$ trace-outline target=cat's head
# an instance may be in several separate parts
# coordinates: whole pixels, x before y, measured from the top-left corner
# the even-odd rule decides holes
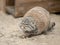
[[[26,17],[23,17],[22,21],[21,19],[20,28],[21,28],[23,32],[27,33],[31,33],[29,34],[36,32],[37,28],[35,20],[30,16]]]

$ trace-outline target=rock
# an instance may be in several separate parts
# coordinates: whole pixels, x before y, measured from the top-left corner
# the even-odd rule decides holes
[[[14,6],[7,6],[6,9],[6,13],[14,15],[15,14],[15,10]]]

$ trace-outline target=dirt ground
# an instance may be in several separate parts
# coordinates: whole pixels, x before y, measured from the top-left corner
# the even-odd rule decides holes
[[[24,39],[20,38],[20,36],[22,32],[21,32],[19,27],[19,23],[21,19],[22,18],[14,18],[13,16],[4,14],[5,13],[0,12],[0,45],[60,45],[60,15],[52,14],[51,15],[52,21],[55,21],[56,25],[55,25],[54,29],[50,30],[52,31],[47,32],[47,34],[45,35],[43,34],[29,38]]]

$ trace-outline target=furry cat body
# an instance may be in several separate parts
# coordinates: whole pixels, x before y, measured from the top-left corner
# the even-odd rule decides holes
[[[26,13],[21,22],[20,28],[23,30],[24,34],[27,34],[25,36],[33,35],[37,35],[43,33],[41,32],[46,31],[50,28],[52,28],[53,24],[54,23],[51,23],[49,12],[45,9],[41,7],[35,7],[31,9]]]

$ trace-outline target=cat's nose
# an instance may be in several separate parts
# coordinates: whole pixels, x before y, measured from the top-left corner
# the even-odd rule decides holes
[[[28,31],[24,31],[27,33],[28,33]]]
[[[25,33],[31,33],[33,31],[25,31]]]

